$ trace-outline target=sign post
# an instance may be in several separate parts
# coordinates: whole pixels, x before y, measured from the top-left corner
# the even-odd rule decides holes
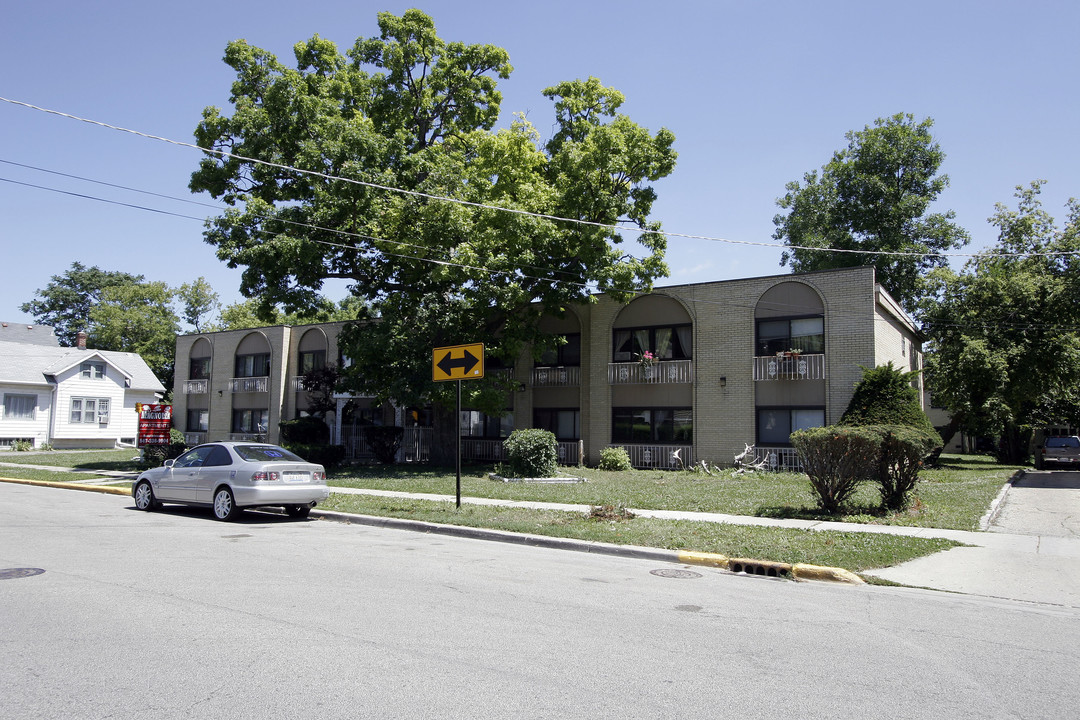
[[[473,343],[461,345],[441,347],[433,350],[432,364],[433,382],[457,381],[456,424],[456,506],[460,509],[461,503],[461,380],[483,379],[484,375],[484,343]]]

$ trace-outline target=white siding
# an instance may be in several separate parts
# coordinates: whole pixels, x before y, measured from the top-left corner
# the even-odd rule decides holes
[[[48,432],[51,409],[51,391],[47,388],[30,387],[23,385],[5,384],[0,386],[0,439],[31,439],[36,447],[48,441]],[[5,417],[2,397],[7,394],[24,395],[32,395],[36,397],[34,417],[32,420]]]
[[[123,424],[122,415],[125,409],[125,399],[124,378],[114,367],[107,365],[105,377],[100,379],[88,379],[81,376],[80,365],[75,366],[57,376],[58,390],[57,413],[53,437],[55,442],[68,445],[74,440],[85,440],[94,445],[108,445],[122,437],[134,436],[133,432],[129,435],[122,435],[121,430]],[[109,400],[109,417],[107,423],[71,423],[72,398],[103,398]],[[130,412],[134,416],[133,408]]]

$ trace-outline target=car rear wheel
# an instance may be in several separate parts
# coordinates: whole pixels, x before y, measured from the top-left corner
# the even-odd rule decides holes
[[[235,519],[239,513],[239,508],[236,507],[235,500],[232,491],[227,487],[221,487],[215,493],[213,501],[213,511],[216,518],[223,521],[227,521]]]
[[[160,505],[154,496],[154,494],[149,482],[143,481],[136,486],[134,494],[134,498],[136,506],[139,510],[148,511],[156,509]]]
[[[311,509],[311,507],[307,505],[287,505],[285,508],[286,512],[290,518],[305,518],[309,516]]]

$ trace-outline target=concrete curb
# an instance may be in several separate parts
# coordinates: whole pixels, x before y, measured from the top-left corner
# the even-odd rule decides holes
[[[865,584],[861,577],[845,569],[800,564],[794,565],[779,562],[745,559],[732,559],[720,554],[691,551],[682,551],[533,535],[497,530],[346,513],[314,509],[310,517],[351,524],[396,529],[545,548],[575,551],[619,557],[713,567],[739,574],[852,584]]]
[[[792,565],[777,562],[746,559],[732,559],[720,554],[691,551],[680,551],[525,534],[491,529],[452,525],[313,509],[309,517],[344,523],[515,544],[524,546],[573,551],[636,559],[713,567],[739,574],[858,584],[865,582],[861,578],[845,569],[800,564]],[[130,488],[91,485],[0,477],[0,481],[35,486],[79,490],[131,497]]]
[[[14,478],[0,477],[0,481],[18,484],[66,489],[71,489],[126,496],[131,496],[131,491],[130,487],[101,486],[95,485],[76,483],[68,483],[49,481],[44,481]]]
[[[987,531],[989,527],[999,512],[1007,494],[1018,481],[1023,478],[1026,472],[1025,470],[1017,470],[1003,486],[991,504],[987,512],[979,521],[979,531]]]

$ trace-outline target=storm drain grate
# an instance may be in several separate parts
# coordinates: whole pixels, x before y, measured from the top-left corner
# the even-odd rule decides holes
[[[735,559],[729,560],[729,569],[731,572],[757,576],[791,578],[791,567],[788,563]]]
[[[39,568],[7,568],[5,569],[0,569],[0,580],[23,578],[43,574],[46,570]]]
[[[682,579],[692,579],[702,577],[701,574],[693,571],[682,569],[665,568],[651,571],[651,574],[660,577]]]

